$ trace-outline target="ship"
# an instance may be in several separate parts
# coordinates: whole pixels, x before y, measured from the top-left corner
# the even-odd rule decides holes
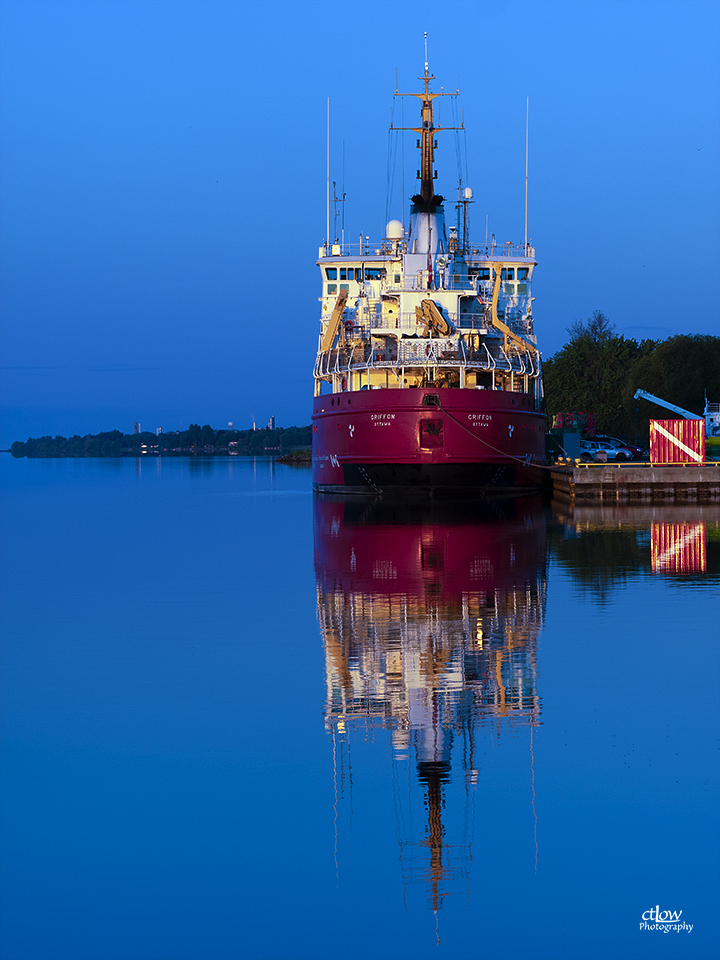
[[[419,192],[412,197],[407,228],[400,220],[388,221],[383,239],[373,244],[368,236],[351,246],[327,238],[320,247],[317,262],[322,277],[321,322],[315,366],[312,423],[313,486],[317,492],[424,496],[514,494],[535,490],[542,486],[545,461],[545,424],[541,360],[534,331],[532,282],[536,261],[532,242],[514,243],[471,243],[467,212],[473,191],[459,183],[454,226],[446,222],[444,197],[435,192],[437,133],[465,128],[435,125],[434,100],[457,95],[430,91],[433,80],[426,58],[421,93],[396,95],[420,100],[420,121],[418,127],[390,127],[415,132],[420,153]]]

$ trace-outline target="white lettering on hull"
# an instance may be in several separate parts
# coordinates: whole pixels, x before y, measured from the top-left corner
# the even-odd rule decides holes
[[[492,414],[467,414],[471,427],[485,427],[489,426],[493,419]]]

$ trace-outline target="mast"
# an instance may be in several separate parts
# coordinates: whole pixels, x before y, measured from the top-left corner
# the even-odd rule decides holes
[[[425,84],[423,93],[401,94],[396,92],[396,96],[411,96],[421,100],[421,127],[396,127],[391,123],[390,129],[401,130],[411,130],[419,135],[417,145],[421,152],[421,164],[416,177],[420,180],[420,192],[411,198],[418,211],[431,212],[442,203],[444,198],[434,192],[434,181],[437,176],[434,165],[434,151],[437,146],[435,135],[439,131],[464,129],[464,124],[459,127],[443,127],[434,125],[433,108],[434,99],[444,96],[458,96],[459,89],[450,94],[430,92],[430,82],[436,78],[429,71],[427,56],[427,33],[425,33],[425,54],[424,73],[419,79]]]
[[[436,145],[434,138],[433,101],[440,94],[432,94],[429,90],[430,80],[434,78],[429,74],[427,61],[426,60],[424,76],[420,78],[424,83],[425,89],[423,95],[415,95],[422,99],[421,116],[421,127],[419,131],[421,135],[421,168],[420,173],[421,187],[419,197],[421,201],[427,208],[431,209],[442,201],[441,197],[433,203],[435,195],[433,182],[435,177],[434,164],[434,149]]]

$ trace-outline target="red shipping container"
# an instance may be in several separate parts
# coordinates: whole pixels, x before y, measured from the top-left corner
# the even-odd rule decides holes
[[[677,463],[686,462],[703,463],[705,459],[705,426],[704,419],[678,419],[674,420],[650,420],[650,463]]]

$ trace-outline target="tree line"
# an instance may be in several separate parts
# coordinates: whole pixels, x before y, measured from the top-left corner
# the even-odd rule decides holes
[[[140,456],[144,454],[170,455],[177,454],[209,455],[235,453],[243,455],[259,455],[284,453],[311,446],[311,426],[236,431],[224,429],[215,430],[209,425],[191,424],[187,430],[158,434],[147,432],[124,434],[118,430],[67,438],[62,436],[31,438],[24,442],[15,441],[9,450],[14,457],[107,457]]]
[[[639,342],[615,333],[613,326],[599,309],[587,321],[577,321],[568,328],[569,339],[566,345],[543,364],[547,414],[551,416],[561,412],[584,411],[594,412],[597,432],[620,436],[628,441],[633,437],[648,440],[650,419],[671,419],[677,415],[649,401],[634,398],[635,391],[640,388],[702,417],[706,395],[709,402],[720,402],[720,338],[708,335],[680,334],[664,340],[643,339]]]

